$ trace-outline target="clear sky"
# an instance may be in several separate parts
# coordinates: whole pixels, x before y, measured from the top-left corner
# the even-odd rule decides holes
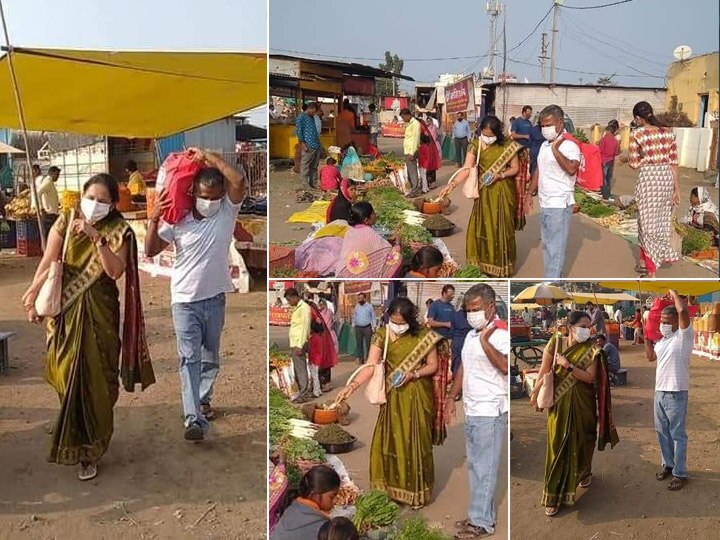
[[[267,47],[267,4],[265,0],[112,0],[3,0],[12,45],[32,47],[114,50],[232,51],[265,51]],[[264,108],[253,113],[252,123],[266,125],[266,112]]]
[[[459,0],[429,3],[404,0],[365,0],[351,7],[328,0],[270,0],[270,52],[281,49],[358,58],[357,62],[376,66],[387,49],[406,59],[404,73],[424,82],[434,81],[440,73],[478,72],[486,60],[474,58],[431,61],[408,61],[417,59],[480,56],[489,52],[489,29],[484,0]],[[565,69],[612,74],[617,73],[613,80],[622,85],[663,86],[668,64],[674,60],[673,51],[680,44],[689,45],[695,53],[718,51],[718,0],[634,0],[625,4],[594,10],[562,9],[560,14],[556,66]],[[508,51],[524,40],[552,6],[552,0],[503,0],[507,7],[507,47]],[[516,61],[539,64],[541,33],[545,31],[551,41],[552,13],[527,42],[507,55]],[[509,61],[507,71],[532,82],[540,82],[540,68]],[[594,82],[601,75],[556,71],[556,81],[565,83]],[[581,7],[607,4],[618,0],[565,0],[565,5]],[[502,54],[502,37],[497,49]],[[498,70],[502,72],[502,60],[498,61]]]

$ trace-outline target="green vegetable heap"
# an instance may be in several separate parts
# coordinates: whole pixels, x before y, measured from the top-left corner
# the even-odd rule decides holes
[[[353,522],[357,529],[363,533],[369,530],[389,526],[395,523],[399,513],[399,509],[398,505],[391,501],[385,492],[377,491],[370,491],[357,498],[356,505],[356,512],[353,518]]]

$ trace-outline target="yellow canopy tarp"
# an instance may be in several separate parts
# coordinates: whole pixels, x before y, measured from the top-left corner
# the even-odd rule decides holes
[[[318,222],[324,223],[326,219],[326,215],[330,202],[319,200],[314,202],[305,210],[293,214],[288,218],[287,223],[308,223],[310,224]]]
[[[638,298],[635,297],[626,293],[580,293],[572,292],[571,295],[575,303],[582,304],[589,301],[596,304],[611,305],[623,301],[638,301]]]
[[[267,101],[267,62],[265,53],[161,52],[124,52],[29,49],[14,49],[13,58],[27,129],[133,138],[157,138],[177,133],[260,106]],[[20,129],[7,58],[5,54],[0,60],[0,126],[13,129]]]
[[[528,310],[533,310],[537,309],[541,307],[539,304],[531,303],[511,303],[511,310],[516,311],[522,311],[526,308],[530,309]]]
[[[610,281],[608,282],[601,282],[600,285],[606,288],[637,291],[639,290],[643,293],[667,293],[669,289],[676,289],[681,295],[700,296],[718,291],[720,291],[720,282],[696,281]]]

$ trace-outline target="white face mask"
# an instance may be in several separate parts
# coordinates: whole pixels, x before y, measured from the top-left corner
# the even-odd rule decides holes
[[[667,338],[671,336],[674,333],[673,328],[671,324],[666,324],[662,323],[664,324],[660,324],[659,330],[663,337]]]
[[[220,209],[222,203],[221,199],[216,200],[212,200],[197,198],[195,206],[199,214],[206,218],[214,216]]]
[[[388,324],[388,326],[392,332],[399,336],[405,333],[409,330],[409,324],[397,324],[391,321]]]
[[[490,145],[494,144],[496,142],[497,138],[496,136],[489,136],[481,135],[480,138],[483,143],[489,146]]]
[[[547,127],[542,127],[542,134],[545,139],[549,141],[553,141],[557,138],[559,134],[555,126],[545,126]]]
[[[582,327],[574,327],[575,333],[575,338],[578,343],[584,343],[589,339],[591,334],[590,329]]]
[[[103,219],[109,214],[111,205],[87,198],[82,198],[80,206],[82,213],[88,223],[96,223]]]
[[[479,330],[484,329],[487,325],[488,321],[484,310],[474,312],[468,312],[467,315],[468,324],[474,328]]]

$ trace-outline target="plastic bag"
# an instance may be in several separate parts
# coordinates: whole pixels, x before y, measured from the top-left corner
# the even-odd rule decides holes
[[[347,151],[346,155],[342,162],[341,175],[344,178],[348,178],[357,181],[364,181],[364,173],[362,164],[358,155],[354,147],[350,146]]]

